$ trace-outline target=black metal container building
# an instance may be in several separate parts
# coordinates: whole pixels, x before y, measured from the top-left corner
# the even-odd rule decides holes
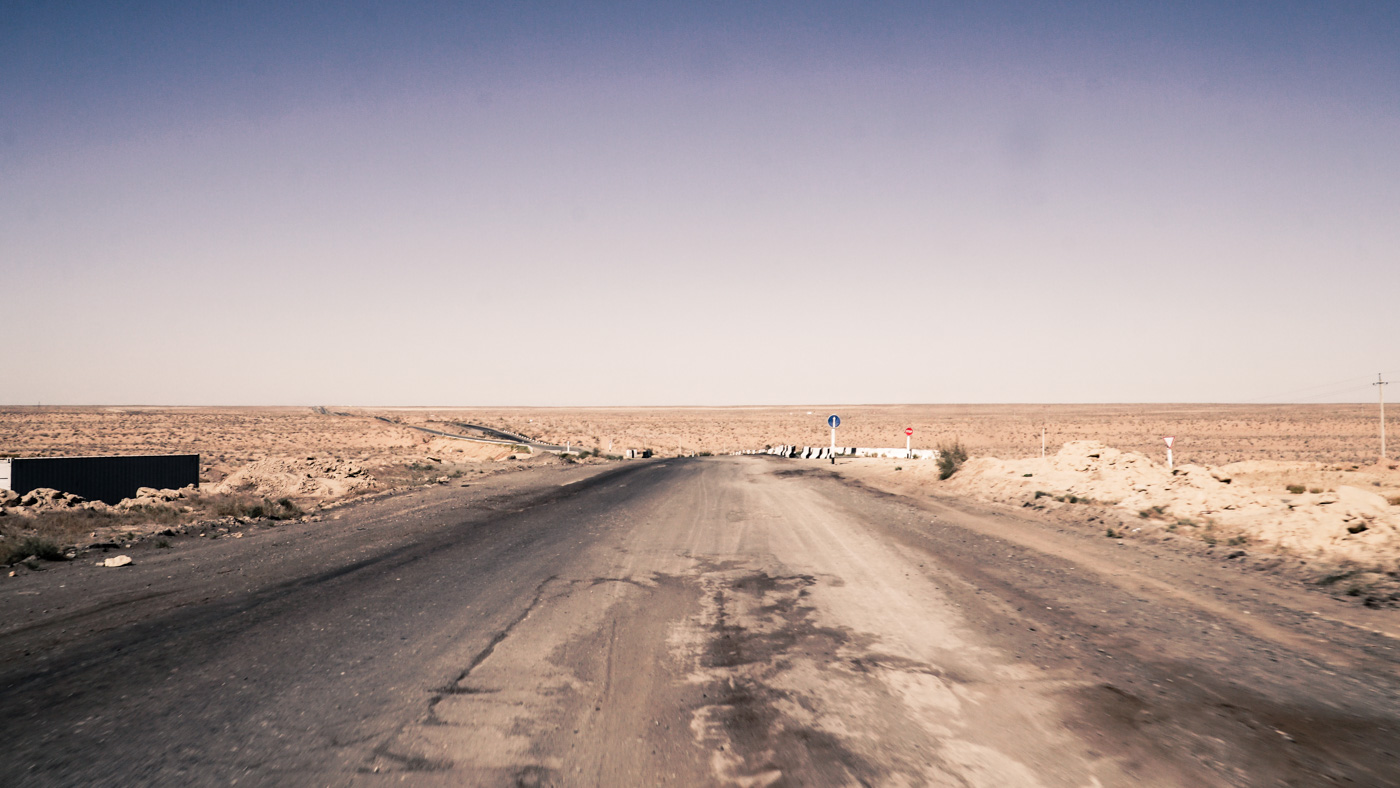
[[[37,488],[53,488],[92,500],[100,500],[110,504],[135,496],[138,488],[176,489],[199,483],[199,454],[183,455],[24,458],[0,459],[0,488],[9,488],[22,495]]]

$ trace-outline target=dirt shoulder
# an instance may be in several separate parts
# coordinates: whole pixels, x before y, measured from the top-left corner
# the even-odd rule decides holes
[[[1139,454],[1084,441],[1067,444],[1058,454],[1045,458],[1011,460],[972,457],[946,481],[935,463],[926,461],[840,460],[835,468],[844,476],[884,491],[922,499],[932,496],[961,506],[971,502],[999,511],[1015,511],[1036,521],[1101,537],[1108,543],[1150,543],[1172,550],[1229,563],[1241,571],[1274,575],[1373,608],[1400,606],[1400,505],[1400,472],[1393,463],[1362,466],[1252,461],[1211,468],[1186,464],[1170,469]]]

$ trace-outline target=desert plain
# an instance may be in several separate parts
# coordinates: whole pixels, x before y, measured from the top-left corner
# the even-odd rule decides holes
[[[909,427],[915,449],[963,445],[971,459],[947,480],[934,462],[841,458],[835,470],[862,483],[899,494],[965,497],[1102,530],[1112,538],[1157,538],[1291,571],[1376,606],[1400,602],[1400,470],[1394,461],[1381,463],[1377,407],[1363,404],[1257,405],[906,405],[624,408],[102,407],[7,407],[0,411],[0,457],[196,453],[201,456],[201,488],[132,500],[114,508],[56,497],[5,500],[0,526],[9,563],[30,557],[18,544],[37,534],[71,553],[87,541],[126,541],[201,522],[229,532],[251,518],[310,518],[353,498],[554,464],[613,462],[629,448],[666,456],[760,452],[774,445],[826,446],[832,438],[825,417],[836,412],[843,420],[835,439],[839,446],[901,447]],[[515,444],[453,438],[436,433],[488,437],[463,425],[482,425],[578,452],[567,456]],[[1166,468],[1166,435],[1174,438],[1175,468]]]

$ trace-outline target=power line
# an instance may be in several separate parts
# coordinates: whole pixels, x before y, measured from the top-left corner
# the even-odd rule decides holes
[[[1268,400],[1279,400],[1301,394],[1315,392],[1321,389],[1328,389],[1327,393],[1319,395],[1315,394],[1309,395],[1324,397],[1350,390],[1360,390],[1360,386],[1364,385],[1368,378],[1357,376],[1328,383],[1318,384],[1278,394],[1240,401],[1244,404],[1258,403]]]

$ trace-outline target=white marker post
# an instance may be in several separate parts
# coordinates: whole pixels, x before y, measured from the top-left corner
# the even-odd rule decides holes
[[[1382,374],[1378,372],[1378,382],[1371,384],[1377,386],[1379,394],[1380,418],[1380,433],[1381,461],[1385,462],[1387,458],[1385,425],[1383,387],[1389,383],[1383,380]]]
[[[913,430],[911,426],[905,430],[906,438],[906,456],[908,459],[912,459],[912,438]]]
[[[1169,470],[1173,468],[1173,459],[1172,448],[1174,440],[1174,436],[1163,437],[1167,447],[1167,463]]]

